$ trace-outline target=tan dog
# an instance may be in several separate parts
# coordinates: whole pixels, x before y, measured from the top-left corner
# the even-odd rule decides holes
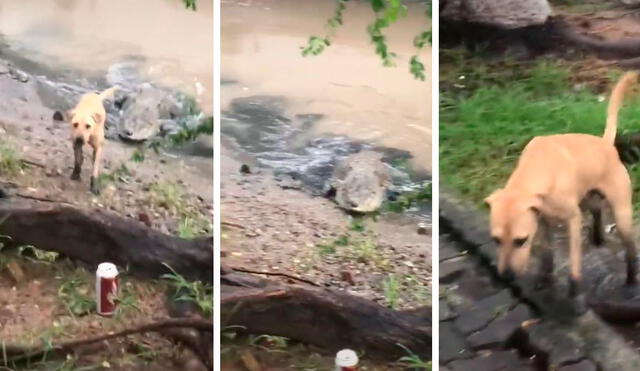
[[[614,145],[616,134],[618,114],[626,89],[639,78],[637,73],[629,72],[622,77],[613,89],[609,104],[606,128],[603,137],[583,134],[565,134],[535,137],[526,146],[505,187],[496,191],[485,200],[490,207],[490,231],[493,239],[499,245],[498,256],[498,269],[500,274],[511,273],[521,275],[525,272],[531,252],[532,243],[540,222],[546,224],[555,219],[566,223],[569,236],[570,274],[570,294],[573,298],[578,294],[582,275],[582,258],[581,235],[582,218],[580,203],[590,192],[597,192],[609,202],[613,211],[618,231],[625,247],[627,270],[626,283],[631,285],[636,283],[636,251],[632,236],[632,189],[629,175],[621,161]],[[547,250],[543,262],[543,278],[549,279],[553,269],[552,255]],[[594,223],[601,224],[599,210],[594,212]],[[595,231],[602,239],[600,224]]]
[[[106,113],[103,103],[104,99],[111,96],[115,92],[115,87],[112,87],[99,94],[93,93],[88,93],[82,96],[76,107],[69,111],[67,115],[71,125],[71,137],[75,158],[73,171],[71,175],[71,179],[76,180],[80,180],[81,169],[83,162],[83,152],[82,148],[84,144],[89,144],[93,149],[93,166],[90,184],[90,189],[92,193],[99,194],[98,178],[100,170],[100,165],[102,150],[104,142],[104,129],[106,118]]]

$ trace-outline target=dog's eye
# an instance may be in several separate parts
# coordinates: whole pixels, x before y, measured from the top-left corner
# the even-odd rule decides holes
[[[496,236],[492,237],[493,242],[498,245],[502,244],[501,243],[501,241],[499,237],[494,237]]]
[[[514,246],[517,247],[522,247],[526,242],[528,238],[526,237],[522,238],[517,238],[513,240]]]
[[[76,123],[73,123],[74,128],[78,128],[78,125],[80,124]]]
[[[89,129],[91,128],[91,125],[90,124],[86,124],[86,128]]]

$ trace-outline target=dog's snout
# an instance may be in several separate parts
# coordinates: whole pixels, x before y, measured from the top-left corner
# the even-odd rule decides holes
[[[133,132],[129,129],[125,129],[124,131],[124,135],[128,137],[129,137],[133,136]]]
[[[501,275],[501,278],[508,283],[509,283],[515,280],[515,276],[514,272],[510,269],[506,269]]]
[[[82,137],[76,137],[74,141],[74,144],[77,145],[84,145],[84,138]]]

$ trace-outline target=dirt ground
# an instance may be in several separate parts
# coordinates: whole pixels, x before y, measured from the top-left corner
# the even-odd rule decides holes
[[[194,157],[184,158],[170,153],[150,154],[142,163],[130,160],[136,148],[116,141],[107,141],[104,154],[102,192],[98,197],[88,192],[91,169],[90,149],[86,149],[81,183],[68,179],[74,162],[67,123],[52,120],[54,111],[43,104],[38,95],[38,83],[34,76],[17,79],[8,63],[0,61],[0,158],[15,156],[24,161],[22,169],[11,173],[0,173],[0,186],[14,198],[38,198],[45,205],[54,202],[68,203],[83,208],[103,208],[127,217],[146,221],[152,227],[170,234],[203,234],[212,231],[212,178],[206,170],[212,159]],[[81,283],[76,292],[93,300],[95,267],[76,267],[73,263],[61,259],[53,262],[43,259],[32,261],[5,251],[0,256],[0,334],[5,344],[39,345],[59,341],[78,339],[148,322],[153,318],[166,317],[165,302],[166,283],[158,281],[140,282],[123,275],[123,289],[127,292],[131,302],[115,318],[104,318],[91,314],[81,316],[73,315],[65,305],[69,301],[60,290],[64,283],[73,280]],[[77,355],[59,362],[27,365],[26,369],[66,370],[85,369],[104,369],[133,370],[144,368],[155,370],[184,369],[185,365],[195,370],[191,354],[178,348],[158,334],[133,336],[109,342],[92,354]],[[23,269],[25,278],[15,280],[5,265],[11,260]]]
[[[353,219],[328,199],[312,196],[303,190],[283,188],[268,170],[253,168],[251,174],[244,174],[239,171],[242,164],[231,150],[223,148],[221,166],[222,249],[223,263],[231,267],[264,272],[281,272],[305,279],[326,287],[338,288],[393,308],[405,309],[431,305],[431,237],[430,226],[425,230],[420,230],[423,223],[419,218],[403,214],[383,213],[376,218]],[[229,340],[223,347],[223,359],[228,370],[243,369],[241,357],[248,352],[256,357],[263,366],[273,370],[286,365],[304,369],[331,369],[334,355],[323,355],[321,350],[315,350],[300,344],[279,349],[245,344],[252,339]],[[369,369],[394,369],[392,365],[369,365]]]

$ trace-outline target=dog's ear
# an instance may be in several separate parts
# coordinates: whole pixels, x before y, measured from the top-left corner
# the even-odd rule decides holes
[[[489,208],[490,208],[492,203],[498,196],[502,190],[503,189],[499,189],[493,192],[493,193],[484,199],[484,205]]]
[[[99,113],[94,113],[92,116],[93,119],[95,124],[101,123],[103,118]]]
[[[71,122],[75,114],[75,113],[74,109],[70,109],[66,111],[64,111],[63,116],[63,120],[66,121]]]
[[[542,194],[535,194],[537,195],[532,196],[529,202],[530,203],[529,208],[530,208],[539,215],[540,214],[540,210],[545,202],[546,195]]]

